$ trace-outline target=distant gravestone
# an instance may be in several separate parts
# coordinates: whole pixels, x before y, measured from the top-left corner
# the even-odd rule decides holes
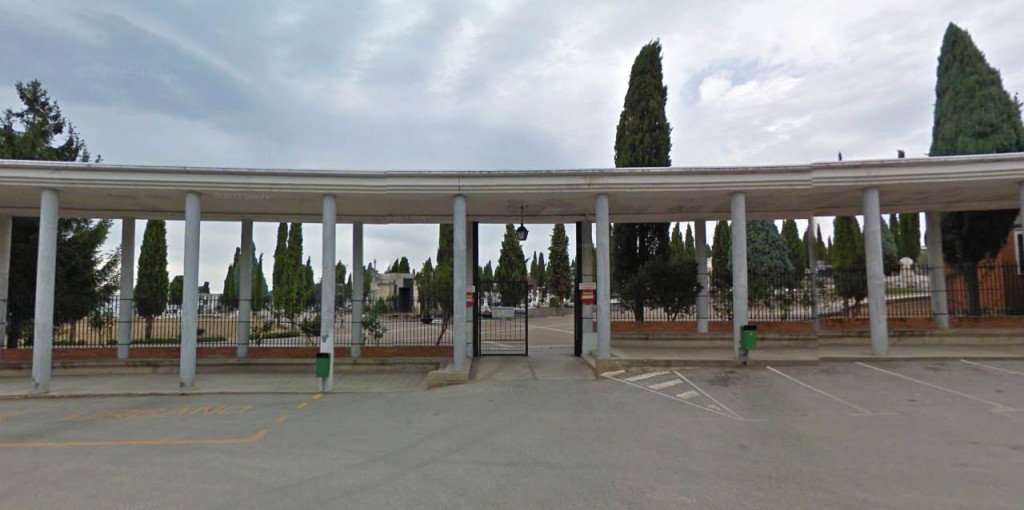
[[[901,278],[908,279],[913,278],[915,274],[913,269],[914,261],[908,257],[904,257],[899,260],[900,268],[900,274]]]

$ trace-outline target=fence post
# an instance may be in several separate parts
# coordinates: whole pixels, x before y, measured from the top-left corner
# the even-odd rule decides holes
[[[121,267],[118,316],[117,358],[121,360],[128,359],[133,327],[133,301],[135,254],[135,218],[124,218],[121,222],[122,226],[121,253]]]

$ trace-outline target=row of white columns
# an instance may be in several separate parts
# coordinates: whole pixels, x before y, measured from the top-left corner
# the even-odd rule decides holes
[[[59,199],[57,190],[45,189],[41,192],[33,347],[33,392],[49,392],[52,355],[57,226],[59,215]],[[198,315],[198,275],[200,240],[201,196],[196,192],[187,192],[185,202],[184,270],[179,380],[181,391],[189,391],[195,388]],[[863,195],[863,204],[872,350],[876,355],[885,355],[888,348],[887,314],[882,261],[880,196],[877,188],[868,188]],[[466,198],[457,194],[453,200],[454,251],[453,284],[454,313],[453,322],[453,369],[466,371],[472,320],[464,303],[471,269],[467,246],[473,242],[467,223]],[[335,279],[337,204],[334,195],[325,195],[322,202],[323,252],[320,351],[332,355],[332,374],[322,382],[321,390],[329,390],[333,382]],[[597,294],[596,304],[597,344],[596,353],[599,358],[610,357],[610,228],[608,195],[599,193],[595,199]],[[734,348],[738,357],[740,328],[747,323],[746,207],[744,192],[736,192],[731,196]],[[130,218],[123,221],[121,290],[117,350],[119,359],[127,359],[131,339],[135,220]],[[252,281],[252,220],[242,222],[237,356],[247,357],[251,313]],[[932,311],[938,327],[948,328],[949,324],[938,212],[927,212],[929,266],[932,271]],[[363,276],[363,225],[355,222],[353,229],[352,357],[360,357],[362,348]],[[705,222],[699,221],[695,233],[698,280],[702,287],[697,303],[698,331],[707,332],[709,314],[708,297],[709,279],[707,263]],[[0,225],[0,334],[6,330],[6,308],[12,223],[10,216],[1,216]],[[808,255],[813,269],[816,259],[813,243],[809,243]],[[815,298],[814,323],[817,331],[819,318]],[[1024,209],[1024,186],[1022,182],[1019,201]],[[812,293],[816,293],[816,279],[812,270]],[[814,233],[814,220],[811,216],[808,230]]]

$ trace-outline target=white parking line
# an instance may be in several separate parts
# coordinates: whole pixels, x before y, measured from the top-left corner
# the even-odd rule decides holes
[[[683,399],[655,391],[650,389],[645,386],[631,382],[627,380],[609,377],[609,379],[641,389],[666,398],[716,414],[732,419],[740,421],[753,421],[751,420],[745,420],[740,417],[728,414],[719,410],[706,407],[693,403]]]
[[[1024,376],[1024,372],[1020,372],[1003,368],[962,359],[960,361],[963,363],[1001,372],[1020,376]]]
[[[551,327],[531,325],[529,327],[532,329],[539,329],[558,332],[563,333],[570,334],[574,334],[574,332],[569,330],[560,329]]]
[[[674,386],[682,383],[683,381],[676,379],[663,382],[654,384],[648,386],[648,388],[656,390],[660,390]]]
[[[682,399],[687,400],[691,399],[700,395],[697,391],[693,390],[690,390],[683,393],[677,394],[676,397]]]
[[[609,378],[625,373],[625,370],[619,370],[615,371],[611,371],[600,374],[605,377]]]
[[[874,413],[818,388],[799,380],[776,369],[770,366],[766,366],[767,370],[783,377],[804,387],[836,401],[859,412],[857,414],[864,415],[895,414],[896,413]]]
[[[929,387],[943,391],[972,400],[984,403],[994,407],[994,411],[1004,412],[1009,411],[1015,411],[1015,409],[1007,406],[978,397],[960,392],[955,390],[917,379],[901,374],[870,365],[862,362],[857,362],[855,364],[868,368],[920,384]]]
[[[667,371],[658,371],[652,372],[644,373],[624,379],[626,381],[631,382],[635,382],[667,374]]]
[[[737,418],[738,419],[743,420],[744,418],[739,415],[726,406],[706,392],[680,373],[679,371],[674,371],[673,373],[686,382],[701,394],[711,400],[720,407]]]

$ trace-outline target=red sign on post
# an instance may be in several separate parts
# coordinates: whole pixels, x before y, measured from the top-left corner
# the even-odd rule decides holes
[[[593,305],[596,300],[596,283],[580,283],[579,287],[580,291],[580,297],[582,305]]]

